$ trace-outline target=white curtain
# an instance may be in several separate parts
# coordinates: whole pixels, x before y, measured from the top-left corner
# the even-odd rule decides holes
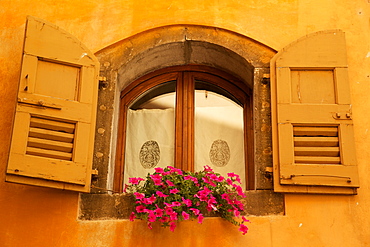
[[[127,133],[126,140],[124,182],[127,185],[129,177],[144,177],[149,173],[153,173],[155,167],[165,167],[169,165],[173,166],[174,158],[175,120],[174,109],[143,109],[139,110],[129,110],[127,116]]]
[[[227,106],[223,107],[195,107],[195,171],[203,170],[203,166],[208,165],[216,172],[226,177],[228,173],[232,172],[238,174],[242,181],[243,186],[245,186],[245,170],[243,116],[243,111],[242,107],[232,106]]]

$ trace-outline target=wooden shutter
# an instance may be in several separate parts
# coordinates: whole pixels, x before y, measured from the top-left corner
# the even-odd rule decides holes
[[[273,130],[274,180],[275,191],[283,192],[328,193],[355,194],[359,184],[354,145],[353,128],[346,54],[345,34],[340,30],[317,32],[291,44],[278,53],[271,61],[271,83]]]
[[[11,147],[8,163],[6,180],[12,182],[56,188],[86,192],[90,190],[97,99],[99,63],[92,53],[74,37],[54,25],[32,17],[28,17],[27,22],[21,73]]]

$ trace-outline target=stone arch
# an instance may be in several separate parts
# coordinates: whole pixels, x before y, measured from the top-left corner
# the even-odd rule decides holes
[[[264,68],[269,67],[269,62],[276,51],[248,37],[223,29],[212,27],[192,25],[176,25],[161,27],[149,30],[120,41],[101,50],[96,53],[104,69],[108,71],[116,71],[119,80],[118,85],[119,90],[126,86],[126,84],[152,71],[162,68],[176,65],[195,64],[206,65],[222,69],[245,80],[245,78],[252,77],[251,71],[255,68]]]
[[[256,86],[256,82],[262,81],[263,74],[269,74],[269,60],[275,55],[276,51],[252,39],[237,33],[220,28],[195,25],[172,25],[151,29],[122,40],[95,53],[101,64],[101,76],[106,77],[106,83],[101,83],[98,98],[99,109],[97,115],[97,133],[95,144],[95,153],[94,168],[99,169],[99,177],[93,181],[92,185],[101,188],[111,188],[110,184],[115,154],[115,149],[119,96],[120,92],[133,81],[150,72],[166,67],[191,64],[205,65],[225,71],[237,77],[253,89],[254,94],[258,94],[262,89]],[[264,176],[264,169],[256,163],[256,176]],[[259,128],[259,120],[255,120],[255,128]],[[256,134],[255,139],[264,139]],[[258,148],[264,148],[260,144]]]

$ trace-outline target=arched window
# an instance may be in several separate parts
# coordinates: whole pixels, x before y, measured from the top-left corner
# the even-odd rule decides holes
[[[195,171],[203,169],[203,165],[209,165],[218,173],[225,175],[229,172],[238,173],[242,178],[243,184],[246,189],[254,189],[253,146],[251,91],[248,86],[241,81],[226,73],[215,69],[202,66],[182,66],[163,69],[149,74],[137,80],[124,89],[121,94],[120,117],[118,135],[115,183],[115,187],[120,190],[129,177],[145,176],[156,167],[165,167],[169,165],[185,170]]]

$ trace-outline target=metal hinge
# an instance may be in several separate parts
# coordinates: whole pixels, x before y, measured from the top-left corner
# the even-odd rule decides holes
[[[273,167],[265,167],[265,177],[269,179],[271,179],[273,175]]]
[[[107,78],[103,76],[99,76],[98,78],[99,82],[99,89],[103,88],[107,88],[108,86]]]

